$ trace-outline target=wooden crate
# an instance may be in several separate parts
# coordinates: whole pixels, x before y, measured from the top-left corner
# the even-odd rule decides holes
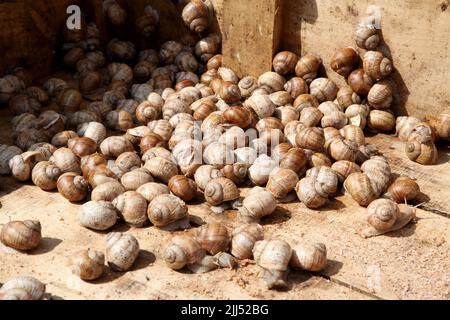
[[[83,282],[70,274],[68,266],[69,257],[79,249],[88,247],[104,250],[105,233],[88,230],[79,226],[77,219],[79,204],[69,203],[56,192],[44,192],[32,185],[18,183],[9,177],[0,177],[0,224],[12,220],[39,219],[43,227],[43,244],[30,254],[19,253],[0,245],[0,283],[15,275],[32,275],[46,282],[50,298],[113,299],[172,299],[213,298],[236,299],[405,299],[432,298],[449,299],[450,241],[450,205],[447,200],[450,194],[448,145],[440,144],[440,157],[437,165],[425,167],[409,161],[403,153],[404,144],[392,136],[380,134],[367,139],[387,155],[394,172],[416,178],[423,192],[417,202],[424,202],[417,211],[417,220],[402,230],[385,236],[364,240],[355,233],[364,223],[364,210],[348,197],[339,196],[320,211],[309,210],[299,203],[280,204],[274,214],[263,221],[267,238],[276,237],[295,243],[304,239],[324,242],[328,247],[329,265],[319,275],[293,271],[289,275],[290,289],[282,292],[268,291],[257,276],[258,268],[253,262],[247,262],[235,271],[224,269],[201,275],[175,272],[167,268],[161,258],[163,246],[172,234],[150,227],[135,229],[119,224],[112,230],[132,233],[140,241],[142,251],[132,271],[125,273],[108,272],[106,276],[92,283]],[[370,3],[383,7],[383,33],[386,44],[385,49],[392,57],[397,70],[398,92],[396,99],[396,112],[414,115],[435,114],[450,103],[448,83],[450,76],[445,67],[450,65],[449,40],[450,23],[448,1],[402,0],[402,5],[393,6],[386,0],[367,1],[281,0],[250,1],[228,0],[213,0],[217,22],[214,28],[222,33],[225,64],[237,68],[240,74],[258,74],[270,69],[272,55],[283,48],[299,53],[316,52],[324,59],[327,75],[341,85],[343,81],[328,70],[328,62],[335,48],[354,44],[351,38],[353,28]],[[0,2],[0,75],[16,64],[29,67],[38,78],[58,69],[58,47],[67,5],[77,3],[96,20],[105,39],[116,31],[142,45],[130,30],[115,30],[104,24],[100,1],[74,1],[62,0],[57,2],[39,1]],[[179,17],[181,8],[169,1],[155,0],[120,1],[127,8],[131,22],[147,2],[162,11],[160,34],[154,45],[172,38],[180,41],[188,32]],[[223,215],[215,215],[205,204],[194,204],[189,206],[190,214],[207,222],[220,221],[231,227],[236,225],[236,212],[230,210]],[[0,111],[0,143],[11,143],[11,117],[5,109]],[[242,196],[249,191],[243,188]]]

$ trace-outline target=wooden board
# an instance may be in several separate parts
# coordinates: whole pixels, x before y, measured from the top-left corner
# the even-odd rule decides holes
[[[368,0],[360,1],[338,0],[334,1],[320,0],[285,0],[283,7],[283,30],[280,40],[280,50],[292,50],[300,54],[308,52],[314,52],[320,55],[324,62],[328,76],[340,85],[344,84],[343,78],[329,69],[329,62],[334,52],[337,48],[349,46],[356,46],[353,39],[353,32],[360,18],[364,15],[369,4],[381,7],[382,18],[381,23],[385,43],[381,48],[388,56],[392,57],[394,65],[398,71],[393,76],[397,86],[397,95],[394,107],[397,114],[407,114],[421,116],[428,114],[439,114],[440,110],[450,104],[450,93],[448,86],[450,79],[450,74],[444,66],[450,65],[450,41],[448,35],[450,31],[450,7],[448,1],[438,0],[425,1],[419,0],[403,0],[393,5],[392,1],[384,0]]]
[[[262,73],[271,70],[272,66],[272,57],[278,45],[281,23],[280,17],[281,11],[281,0],[275,0],[260,1],[256,0],[242,1],[236,0],[231,0],[226,2],[223,9],[222,52],[224,56],[223,61],[224,65],[234,70],[239,77],[249,75],[258,76]]]

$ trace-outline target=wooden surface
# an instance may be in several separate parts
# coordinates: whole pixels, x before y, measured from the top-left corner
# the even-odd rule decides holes
[[[344,84],[343,78],[329,69],[329,62],[335,50],[340,47],[351,46],[356,46],[353,39],[353,32],[358,21],[364,15],[369,4],[381,6],[382,18],[381,24],[385,42],[382,48],[386,55],[391,56],[397,71],[393,76],[397,86],[397,95],[394,108],[397,114],[407,114],[421,116],[428,114],[437,114],[446,106],[450,105],[450,93],[449,89],[450,75],[446,66],[450,66],[450,6],[448,0],[403,0],[395,2],[384,0],[366,0],[360,1],[338,0],[333,1],[321,0],[283,0],[283,31],[280,42],[280,50],[292,50],[298,53],[315,52],[323,58],[328,76],[340,85]]]
[[[234,70],[239,77],[249,75],[258,76],[262,73],[271,70],[272,64],[272,57],[278,45],[281,23],[280,15],[281,11],[281,0],[269,0],[265,1],[253,0],[245,1],[231,0],[224,3],[223,10],[222,51],[224,57],[223,60],[224,65]]]
[[[33,275],[48,284],[48,291],[53,299],[190,299],[197,298],[218,299],[450,299],[450,223],[448,205],[444,202],[450,193],[450,187],[446,179],[450,172],[448,163],[444,161],[449,153],[441,150],[442,163],[436,166],[411,168],[411,164],[402,153],[402,144],[395,138],[385,134],[369,138],[369,142],[377,144],[382,152],[389,156],[394,173],[411,175],[413,170],[424,196],[430,198],[428,203],[423,207],[427,210],[417,209],[417,219],[402,230],[386,235],[364,240],[355,232],[365,224],[365,209],[360,207],[352,200],[344,196],[339,196],[319,211],[307,209],[298,201],[279,205],[275,213],[262,221],[266,238],[278,238],[286,240],[292,245],[300,241],[321,241],[327,245],[329,262],[327,268],[319,274],[291,271],[288,277],[290,288],[284,292],[269,291],[258,277],[258,267],[251,261],[243,262],[237,270],[219,270],[201,275],[173,271],[166,267],[161,258],[164,245],[169,241],[171,234],[150,226],[140,229],[130,228],[120,222],[109,231],[129,232],[138,238],[142,251],[132,271],[125,273],[108,272],[103,278],[92,283],[84,282],[71,275],[69,269],[69,258],[75,251],[89,247],[104,251],[106,232],[95,232],[82,227],[78,223],[79,204],[69,203],[56,192],[45,192],[32,185],[19,183],[8,177],[0,177],[0,224],[11,220],[38,219],[42,222],[44,240],[42,245],[26,255],[0,245],[0,284],[15,275]],[[238,224],[235,211],[229,211],[221,215],[213,214],[205,203],[189,204],[189,215],[206,222],[221,221],[231,229]],[[1,117],[0,122],[0,133],[10,130],[9,118]],[[4,134],[0,136],[0,143],[10,143],[10,138]],[[241,190],[241,196],[245,196],[249,189],[245,188]],[[439,172],[430,178],[426,173]],[[429,212],[428,207],[438,208]]]

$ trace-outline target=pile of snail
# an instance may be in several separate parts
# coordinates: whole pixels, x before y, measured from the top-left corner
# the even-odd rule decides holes
[[[232,70],[222,65],[219,34],[207,33],[211,22],[211,8],[206,1],[192,0],[182,10],[182,18],[193,35],[180,41],[167,41],[158,49],[137,50],[133,43],[115,38],[110,40],[103,52],[95,23],[83,24],[82,30],[64,30],[64,64],[79,82],[78,89],[60,78],[49,78],[41,86],[34,84],[31,75],[21,67],[0,79],[0,102],[7,103],[13,116],[13,146],[0,145],[0,175],[11,175],[19,181],[31,181],[44,191],[56,190],[70,202],[86,202],[80,207],[79,224],[93,230],[109,230],[120,220],[135,228],[151,225],[165,231],[185,230],[191,228],[187,203],[204,199],[214,212],[237,208],[240,225],[232,231],[222,224],[210,223],[174,236],[164,249],[163,259],[172,270],[187,268],[193,272],[206,272],[221,267],[235,268],[241,259],[254,259],[269,289],[286,287],[286,271],[290,268],[318,272],[326,267],[326,246],[320,243],[303,243],[292,246],[280,239],[265,239],[260,221],[275,211],[278,203],[299,199],[307,208],[316,209],[324,206],[342,189],[361,206],[367,206],[367,227],[358,233],[365,238],[379,235],[402,228],[415,217],[415,209],[405,204],[397,204],[415,199],[420,192],[419,185],[409,177],[393,179],[388,161],[374,145],[366,144],[363,129],[388,132],[396,127],[399,138],[406,141],[406,152],[409,158],[423,164],[435,164],[437,153],[434,141],[438,138],[449,139],[449,109],[437,117],[424,121],[411,117],[395,117],[390,109],[393,103],[394,83],[389,77],[393,69],[392,62],[376,49],[380,41],[379,31],[366,17],[356,30],[357,50],[350,47],[337,50],[330,63],[332,69],[347,79],[348,85],[339,89],[333,81],[318,74],[323,60],[311,53],[300,57],[288,50],[275,54],[272,70],[255,77],[247,75],[240,80]],[[106,254],[87,247],[72,257],[73,272],[86,281],[97,279],[105,272],[105,262],[115,271],[129,271],[139,254],[139,244],[131,234],[112,232],[106,236]],[[1,242],[18,250],[32,250],[41,244],[41,226],[39,221],[13,221],[3,226],[0,235]],[[145,38],[154,35],[158,30],[159,13],[148,5],[135,25]],[[105,0],[104,5],[105,15],[111,24],[118,26],[125,24],[128,15],[115,0]],[[42,296],[18,286],[4,284],[0,291],[2,298],[36,298]],[[239,186],[255,186],[242,200]],[[366,50],[360,68],[358,51]]]

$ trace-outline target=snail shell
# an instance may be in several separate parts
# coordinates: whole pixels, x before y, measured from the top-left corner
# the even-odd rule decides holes
[[[346,140],[352,141],[356,143],[358,147],[364,145],[365,145],[365,138],[363,130],[358,126],[352,125],[347,125],[338,131]]]
[[[351,196],[358,204],[362,206],[366,206],[378,197],[373,189],[371,182],[367,175],[363,173],[356,172],[349,175],[344,182],[344,187],[346,192],[348,192]]]
[[[82,101],[82,96],[80,92],[78,90],[74,89],[68,89],[64,91],[63,91],[59,97],[58,105],[59,105],[61,109],[65,112],[74,112],[78,110]]]
[[[415,199],[420,192],[420,188],[416,181],[408,177],[400,176],[390,185],[385,195],[385,196],[394,201],[398,203],[405,201],[409,201]]]
[[[326,267],[327,263],[327,251],[326,246],[322,243],[305,243],[292,247],[292,256],[290,262],[290,266],[296,269],[305,270],[309,271],[314,272],[322,271]]]
[[[345,113],[349,120],[349,124],[353,125],[358,126],[362,129],[366,128],[365,127],[367,122],[367,118],[370,111],[370,109],[367,105],[353,104],[348,107],[345,111]]]
[[[240,90],[242,98],[247,98],[252,95],[252,94],[258,87],[258,81],[256,77],[252,76],[245,76],[238,82],[238,86]]]
[[[120,182],[116,181],[113,181],[104,183],[98,185],[92,190],[91,199],[95,201],[101,201],[99,200],[107,201],[111,201],[119,195],[125,192],[125,189]]]
[[[407,141],[415,126],[421,123],[421,121],[417,118],[409,116],[401,116],[396,118],[396,134],[402,142],[403,141]]]
[[[188,210],[185,202],[176,196],[168,194],[162,194],[155,197],[149,204],[147,213],[149,218],[153,225],[160,228],[165,227],[171,224],[180,220],[188,220]]]
[[[299,180],[297,174],[293,170],[289,169],[279,168],[275,168],[270,174],[269,179],[267,183],[266,189],[273,194],[275,198],[282,198],[286,197],[288,193],[292,191],[295,187]]]
[[[283,76],[279,75],[278,73],[269,71],[264,73],[259,76],[258,80],[258,84],[259,88],[267,89],[268,93],[272,93],[277,91],[281,91],[285,88],[284,87],[286,81]]]
[[[324,129],[324,136],[325,142],[324,147],[329,153],[329,147],[332,142],[337,139],[341,139],[343,138],[341,135],[340,130],[337,129],[333,127],[327,127],[325,128]]]
[[[329,153],[333,159],[337,161],[342,160],[347,160],[353,162],[356,160],[358,153],[358,145],[354,142],[350,140],[344,139],[334,139],[329,146]]]
[[[117,211],[113,204],[109,202],[103,201],[89,201],[81,206],[79,218],[80,224],[85,227],[96,230],[105,230],[110,228],[116,223],[117,219]]]
[[[368,117],[367,122],[368,126],[373,129],[383,131],[390,131],[394,129],[395,127],[396,120],[394,115],[390,112],[382,110],[371,110]]]
[[[319,193],[316,187],[316,179],[313,177],[305,177],[298,182],[295,188],[298,197],[301,202],[305,204],[309,208],[318,208],[322,206],[327,202],[328,198],[328,194],[324,193]]]
[[[288,51],[283,51],[276,54],[273,60],[273,67],[274,71],[281,75],[285,75],[294,71],[296,66],[299,59],[297,55],[295,53]]]
[[[359,68],[359,69],[354,70],[348,77],[347,81],[349,85],[354,92],[359,95],[367,95],[369,92],[374,83],[374,82],[371,77],[367,74],[363,68]]]
[[[124,110],[113,110],[106,115],[105,123],[107,127],[113,130],[122,131],[126,131],[134,126],[132,114]]]
[[[19,148],[15,146],[0,145],[0,174],[3,175],[10,174],[11,170],[9,166],[9,162],[13,157],[21,154],[23,151]]]
[[[345,126],[348,122],[348,118],[347,117],[343,112],[339,111],[334,111],[324,115],[321,119],[321,126],[324,128],[329,127],[333,127],[339,129],[340,129]]]
[[[217,110],[216,109],[215,99],[210,97],[206,97],[196,101],[190,106],[191,110],[194,112],[193,115],[194,120],[198,121],[202,121],[203,120],[211,113]]]
[[[91,280],[95,280],[102,276],[105,268],[104,264],[105,260],[104,254],[98,251],[91,249],[83,250],[76,253],[71,258],[72,272],[80,277],[80,279],[89,281]]]
[[[125,23],[127,16],[127,12],[115,1],[117,0],[105,0],[103,3],[103,10],[107,15],[110,21],[113,25],[118,26],[122,25]]]
[[[133,235],[116,232],[112,232],[107,235],[106,240],[106,259],[108,264],[113,270],[123,272],[129,270],[137,259],[140,250],[138,241]]]
[[[322,60],[318,57],[312,54],[307,54],[302,57],[299,60],[295,68],[295,74],[299,77],[303,78],[308,84],[312,82],[312,80],[316,78],[318,69],[322,63]]]
[[[223,112],[222,117],[222,121],[223,123],[232,125],[237,126],[241,128],[245,128],[249,126],[252,122],[252,116],[251,111],[247,108],[240,106],[231,106]]]
[[[231,239],[228,232],[226,227],[219,223],[210,223],[203,225],[197,230],[196,239],[200,243],[202,248],[206,251],[212,255],[214,255],[220,252],[224,252],[228,251]]]
[[[97,145],[95,141],[89,138],[85,137],[78,137],[80,138],[75,138],[68,141],[68,148],[77,156],[81,158],[82,157],[91,154],[95,152],[97,148]]]
[[[168,186],[171,192],[182,200],[186,202],[190,201],[196,196],[197,190],[197,184],[191,179],[185,176],[181,175],[174,175],[168,182]]]
[[[144,60],[145,61],[140,61],[136,64],[134,68],[133,67],[134,78],[140,82],[144,82],[148,81],[151,77],[151,73],[155,70],[157,66],[156,65]]]
[[[86,127],[84,131],[83,136],[92,140],[96,143],[96,146],[100,145],[102,141],[106,138],[106,130],[105,126],[101,123],[97,122],[89,122]]]
[[[230,251],[232,255],[241,260],[246,259],[251,259],[253,255],[252,251],[256,242],[264,239],[264,234],[262,226],[253,222],[252,224],[247,224],[241,225],[234,230],[232,234],[231,251]]]
[[[273,103],[277,106],[283,106],[292,103],[293,99],[290,94],[285,91],[278,91],[271,93],[269,96]]]
[[[219,204],[223,202],[234,200],[238,198],[240,194],[239,190],[236,186],[233,181],[227,178],[223,177],[219,177],[211,180],[208,182],[204,190],[204,195],[207,202],[214,206]]]
[[[190,0],[187,4],[183,9],[182,14],[182,18],[187,27],[189,27],[190,31],[197,33],[201,33],[208,27],[210,14],[209,9],[205,2],[201,0]]]
[[[200,261],[205,256],[205,252],[202,248],[199,242],[194,238],[188,235],[177,235],[172,238],[172,240],[166,248],[164,254],[164,259],[166,263],[171,269],[176,270],[181,269],[187,265],[193,264]]]
[[[248,175],[251,181],[256,185],[262,186],[266,184],[269,178],[269,176],[273,169],[278,166],[278,161],[271,158],[265,154],[261,154],[249,168]]]
[[[308,94],[300,94],[294,101],[293,106],[297,111],[301,112],[304,108],[309,107],[316,107],[316,109],[319,105],[319,103],[316,97],[312,95]]]
[[[170,192],[169,188],[165,185],[160,183],[150,182],[147,183],[142,185],[136,190],[136,191],[142,195],[149,203],[157,196],[163,194],[169,194]]]
[[[38,127],[44,130],[46,134],[50,137],[54,136],[57,133],[64,130],[64,121],[63,116],[54,111],[48,110],[41,113],[38,118]]]
[[[250,165],[254,163],[257,157],[257,152],[255,149],[248,147],[242,147],[244,148],[239,148],[234,150],[236,160],[236,164],[244,164],[249,166]],[[242,169],[239,169],[240,174],[236,176],[244,177],[242,176],[243,172]],[[233,167],[233,172],[234,170],[234,165]],[[236,173],[233,174],[236,175]]]
[[[223,175],[219,169],[217,169],[211,165],[201,165],[196,171],[194,175],[194,178],[196,183],[200,190],[205,190],[207,183],[216,178],[223,177]]]
[[[350,86],[344,86],[339,89],[337,93],[337,101],[339,105],[341,108],[346,109],[350,106],[354,104],[359,104],[361,103],[361,99],[358,95],[358,94],[354,92]]]
[[[308,127],[306,128],[301,128],[297,133],[295,140],[297,146],[303,148],[319,151],[323,149],[325,141],[323,129],[315,127]]]
[[[35,220],[26,220],[24,221],[12,221],[4,225],[1,230],[0,237],[1,242],[7,246],[11,247],[18,250],[31,250],[37,247],[41,242],[42,237],[41,234],[41,225],[39,221]]]
[[[215,69],[217,70],[220,66],[221,68],[223,58],[222,54],[217,54],[215,55],[209,59],[206,66],[207,70]]]
[[[337,190],[338,180],[336,173],[328,166],[323,166],[319,167],[314,167],[310,169],[306,172],[306,177],[313,177],[316,179],[315,188],[318,193],[324,195],[330,195],[336,193]]]
[[[356,43],[360,48],[368,50],[374,50],[378,45],[380,41],[379,31],[373,24],[359,23],[357,28],[355,32],[355,37]]]
[[[373,156],[368,160],[364,162],[361,166],[361,170],[368,176],[371,182],[373,189],[377,196],[381,195],[387,188],[391,179],[391,170],[386,158],[379,156]]]
[[[380,155],[380,154],[376,146],[371,144],[367,144],[359,147],[359,150],[358,155],[356,161],[357,164],[362,164],[373,156],[375,156]]]
[[[43,283],[36,279],[32,277],[24,276],[14,277],[7,280],[3,285],[0,290],[0,296],[2,299],[6,297],[10,294],[17,297],[17,296],[25,297],[29,300],[40,300],[43,296],[45,292],[46,287]],[[23,294],[25,290],[26,294]]]
[[[308,127],[315,127],[321,120],[323,116],[323,114],[318,108],[312,107],[307,107],[303,109],[302,109],[300,113],[300,117],[299,119],[301,123]]]
[[[344,182],[350,174],[357,172],[361,172],[360,167],[355,163],[350,161],[344,160],[339,160],[332,164],[331,168],[336,174],[338,176],[339,182],[344,183]]]
[[[335,83],[329,79],[327,78],[318,78],[314,80],[313,80],[310,85],[310,94],[315,97],[316,97],[319,102],[328,101],[333,101],[336,97],[338,89]]]
[[[194,48],[195,52],[195,53],[203,62],[207,62],[210,58],[216,54],[219,49],[220,41],[221,43],[220,36],[220,35],[211,33],[213,34],[210,34],[206,37],[198,41]]]
[[[289,105],[279,107],[275,110],[274,115],[281,120],[282,125],[284,126],[291,121],[294,121],[299,120],[299,112],[293,107]]]
[[[75,202],[83,200],[86,196],[88,192],[88,183],[81,175],[80,177],[77,173],[69,172],[65,173],[58,178],[57,183],[58,192],[64,197],[70,201]]]
[[[138,18],[137,19],[135,23],[137,29],[141,32],[144,37],[150,37],[156,30],[158,26],[159,22],[159,12],[149,5],[146,5],[144,9],[144,14]]]
[[[269,289],[273,289],[282,288],[287,286],[285,278],[288,265],[292,255],[292,250],[289,244],[282,240],[262,240],[255,243],[253,250],[253,254],[256,262],[263,270],[263,277]]]
[[[320,152],[315,152],[311,150],[305,150],[307,157],[307,167],[310,168],[315,167],[326,166],[331,167],[332,162],[331,161],[329,157],[325,154]]]
[[[241,128],[236,126],[234,126],[230,128],[220,136],[218,142],[223,144],[227,146],[228,148],[233,150],[238,148],[245,147],[247,138],[245,131]],[[230,154],[230,159],[224,159],[226,164],[227,163],[234,162],[234,158]],[[213,156],[214,159],[217,156]],[[215,152],[216,150],[212,151]]]
[[[405,145],[405,153],[409,159],[423,165],[432,165],[436,163],[438,158],[438,152],[436,147],[433,142],[421,143],[415,139],[410,139]]]
[[[126,137],[122,136],[113,136],[106,138],[100,145],[100,150],[103,155],[108,158],[116,158],[121,154],[125,152],[130,152],[134,151],[133,145],[131,143]]]
[[[28,300],[32,300],[32,298],[30,294],[24,289],[20,288],[12,288],[14,289],[3,290],[5,291],[0,291],[0,300],[11,300],[21,301]]]
[[[45,160],[43,154],[38,151],[28,151],[21,154],[16,155],[9,160],[9,166],[11,173],[13,177],[20,181],[26,181],[30,179],[32,170],[34,166],[37,162]]]
[[[412,131],[408,137],[408,140],[416,140],[421,143],[425,143],[432,142],[435,140],[435,134],[433,131],[432,127],[427,123],[421,122],[414,126],[413,130]]]
[[[293,99],[295,99],[301,95],[306,94],[308,94],[309,90],[308,86],[306,82],[303,78],[299,77],[293,77],[285,83],[284,88],[286,92],[290,94]]]
[[[150,173],[147,169],[143,168],[138,168],[126,173],[120,179],[121,183],[125,189],[125,190],[130,191],[136,190],[142,185],[151,182],[153,182],[153,179]]]
[[[251,192],[256,189],[253,189],[248,196],[244,198],[242,205],[239,209],[239,216],[242,221],[250,223],[251,222],[258,222],[263,217],[271,214],[275,211],[277,204],[276,200],[271,192],[264,190]]]
[[[280,163],[280,168],[289,169],[290,169],[296,173],[299,173],[305,167],[307,160],[307,158],[305,152],[300,148],[290,148],[281,160]]]
[[[234,72],[234,71],[229,68],[223,67],[219,67],[217,71],[219,76],[221,77],[223,81],[226,81],[231,82],[235,84],[238,84],[239,79]]]
[[[391,105],[393,101],[393,89],[391,84],[386,80],[381,80],[372,86],[368,94],[367,98],[368,102],[371,107],[376,109],[383,110],[388,109]]]
[[[447,140],[450,140],[450,109],[446,108],[436,117],[430,116],[426,117],[428,121],[439,138]]]
[[[61,170],[55,165],[47,161],[41,161],[33,168],[31,176],[32,180],[35,185],[39,187],[43,190],[49,191],[55,189],[58,179],[61,174]]]
[[[203,156],[205,163],[212,165],[217,168],[221,168],[227,164],[230,164],[234,163],[234,156],[233,149],[229,148],[226,144],[219,142],[213,142],[205,148]]]
[[[148,221],[147,216],[147,202],[145,198],[139,193],[135,191],[128,191],[121,194],[114,199],[111,203],[115,206],[119,213],[119,216],[128,224],[134,227],[141,227]]]
[[[363,66],[364,72],[374,80],[379,80],[387,76],[392,72],[393,68],[391,60],[385,57],[384,57],[383,53],[376,51],[369,51],[364,54],[363,61]]]
[[[238,185],[244,182],[247,176],[247,172],[248,166],[250,164],[242,163],[237,163],[233,164],[225,165],[221,170],[221,174],[222,172],[223,176],[231,180],[237,185]]]
[[[123,152],[115,161],[115,165],[120,168],[120,170],[126,173],[134,169],[140,168],[141,164],[141,160],[138,155],[134,152]]]
[[[23,113],[25,113],[38,114],[41,108],[41,105],[38,100],[32,97],[23,94],[19,94],[14,96],[9,100],[8,107],[12,114],[15,115],[19,115]]]
[[[359,57],[355,49],[351,47],[348,47],[337,50],[331,59],[330,65],[331,69],[340,75],[346,78],[350,74],[354,67],[357,63]]]
[[[177,165],[172,161],[158,156],[151,159],[146,162],[144,166],[151,174],[152,176],[165,183],[167,183],[171,177],[175,176],[178,172]]]

